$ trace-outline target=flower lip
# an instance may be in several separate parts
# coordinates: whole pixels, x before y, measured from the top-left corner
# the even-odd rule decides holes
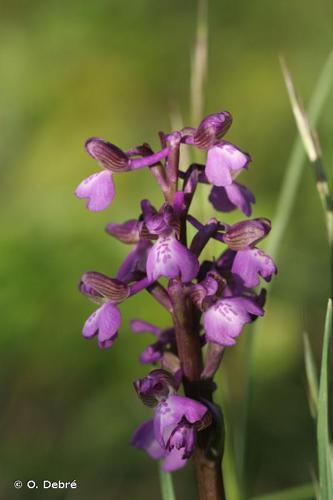
[[[212,114],[207,116],[202,120],[197,129],[194,135],[193,141],[195,146],[199,147],[198,148],[206,150],[214,146],[226,133],[230,127],[232,123],[232,118],[231,114],[227,111],[223,111],[221,112]]]
[[[182,282],[189,282],[196,277],[199,270],[199,263],[197,258],[194,254],[178,241],[174,235],[168,236],[160,236],[149,252],[147,262],[147,277],[153,282],[162,276],[168,277],[170,279],[180,277]]]
[[[90,156],[97,160],[102,167],[108,170],[115,172],[121,172],[129,170],[129,159],[125,152],[113,144],[109,142],[99,138],[95,137],[91,137],[85,142],[85,147]]]

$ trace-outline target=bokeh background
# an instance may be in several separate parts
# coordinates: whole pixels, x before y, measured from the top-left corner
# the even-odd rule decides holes
[[[167,314],[144,293],[123,304],[123,328],[111,351],[100,351],[95,342],[81,339],[81,325],[95,307],[76,291],[80,274],[89,269],[113,275],[128,250],[103,232],[105,224],[112,221],[120,222],[137,215],[140,198],[149,196],[158,205],[160,196],[148,171],[116,176],[117,197],[110,209],[98,214],[91,213],[72,195],[77,184],[97,168],[82,148],[85,138],[94,135],[109,139],[125,149],[146,140],[157,148],[157,131],[170,129],[170,111],[176,109],[191,126],[189,104],[190,56],[195,38],[197,5],[195,0],[170,1],[72,0],[1,0],[0,37],[0,88],[1,242],[0,265],[1,280],[0,385],[1,409],[0,498],[4,500],[34,498],[116,500],[120,499],[155,500],[159,497],[157,464],[128,445],[132,431],[150,413],[136,398],[131,382],[148,371],[136,361],[150,337],[134,337],[127,328],[130,317],[141,317],[163,326],[168,324]],[[296,132],[279,67],[278,53],[284,54],[306,103],[332,45],[333,6],[328,0],[282,0],[278,2],[211,0],[209,6],[209,63],[205,113],[225,109],[232,111],[234,124],[228,138],[252,154],[254,161],[242,179],[258,196],[254,216],[274,217],[280,185]],[[250,496],[311,482],[316,465],[314,424],[309,411],[303,357],[302,331],[308,330],[317,362],[320,358],[323,321],[328,291],[328,259],[322,214],[310,169],[306,163],[295,204],[278,260],[279,272],[255,341],[254,388],[249,413],[246,471]],[[217,398],[225,404],[228,423],[235,438],[242,419],[246,363],[246,330],[235,347],[229,350],[218,377],[220,383]],[[14,490],[12,484],[15,479],[77,480],[80,489],[71,492]],[[329,98],[318,127],[325,161],[330,168],[333,161],[332,97]],[[191,469],[175,474],[178,499],[194,498]],[[235,499],[231,461],[227,473],[231,500]],[[214,214],[207,204],[205,216]]]

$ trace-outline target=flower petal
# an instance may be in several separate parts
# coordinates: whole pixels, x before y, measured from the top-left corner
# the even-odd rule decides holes
[[[130,283],[130,282],[135,280],[138,272],[141,273],[145,273],[146,269],[146,265],[148,252],[151,246],[150,241],[146,240],[140,240],[131,252],[127,256],[121,265],[116,276],[120,280],[126,283]]]
[[[171,472],[183,468],[186,464],[188,460],[188,459],[183,457],[184,453],[184,450],[182,449],[173,448],[172,450],[168,452],[166,456],[162,462],[162,469],[167,472]]]
[[[139,449],[143,449],[151,458],[155,459],[159,459],[165,456],[166,452],[160,445],[156,439],[154,435],[154,430],[153,419],[146,421],[137,428],[133,435],[131,440],[131,444],[135,447]]]
[[[98,321],[99,315],[103,306],[96,310],[89,316],[84,325],[82,335],[86,338],[91,338],[97,334],[98,330]]]
[[[277,269],[272,259],[260,249],[256,248],[252,248],[237,252],[232,265],[232,272],[241,278],[245,287],[250,288],[258,286],[260,282],[259,276],[262,276],[266,281],[270,281],[273,274],[277,273]]]
[[[167,277],[170,279],[180,276],[183,282],[189,282],[196,276],[199,270],[199,263],[196,257],[172,235],[164,237],[162,235],[153,246],[149,253],[147,261],[147,273],[148,277],[152,282],[163,276]]]
[[[252,300],[244,297],[233,297],[231,298],[225,298],[218,301],[204,313],[204,326],[208,340],[224,346],[231,346],[235,344],[235,338],[239,336],[244,325],[254,320],[251,315],[262,316],[264,312],[261,307]]]
[[[246,167],[251,158],[245,153],[244,153],[231,143],[222,140],[220,143],[213,147],[208,151],[207,160],[205,171],[208,181],[217,186],[226,186],[232,184],[233,180],[232,174]]]
[[[132,320],[130,323],[131,328],[134,333],[148,333],[146,332],[152,333],[157,336],[161,331],[161,329],[155,325],[152,324],[143,320],[141,320],[135,319],[137,320]]]
[[[154,419],[154,426],[156,439],[160,442],[161,446],[165,446],[169,439],[172,433],[183,418],[184,416],[189,423],[193,424],[201,420],[207,411],[206,406],[192,399],[183,396],[171,395],[157,406]]]
[[[87,207],[90,211],[99,211],[107,208],[114,198],[115,192],[114,186],[112,178],[112,173],[108,171],[101,171],[103,172],[96,173],[83,180],[77,188],[75,193],[78,198],[88,198]]]
[[[210,192],[209,199],[215,209],[222,212],[228,213],[238,208],[247,216],[250,216],[252,212],[251,204],[255,203],[255,198],[251,191],[244,186],[236,182],[232,182],[232,184],[222,187],[214,186]]]
[[[117,333],[121,323],[121,315],[118,309],[115,305],[109,302],[102,306],[99,316],[98,321],[99,330],[98,335],[99,346],[102,348],[106,348],[110,347],[112,343],[117,336]]]

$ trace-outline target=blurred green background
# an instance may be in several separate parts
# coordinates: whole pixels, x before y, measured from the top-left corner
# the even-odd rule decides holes
[[[179,109],[187,125],[197,125],[189,122],[190,57],[196,30],[196,0],[162,2],[150,0],[123,1],[1,0],[0,39],[0,71],[1,245],[0,262],[1,288],[0,381],[1,413],[0,498],[5,500],[30,498],[131,499],[156,500],[159,496],[157,464],[128,445],[134,428],[151,413],[136,399],[131,382],[148,371],[136,361],[150,337],[135,337],[129,332],[128,322],[134,315],[167,326],[168,317],[145,293],[122,305],[123,327],[111,351],[99,351],[95,341],[87,342],[81,338],[82,323],[95,307],[76,291],[81,272],[95,270],[113,275],[128,249],[104,234],[105,223],[137,217],[139,200],[148,195],[158,206],[160,198],[153,179],[146,171],[116,177],[117,196],[111,208],[99,214],[89,213],[73,195],[74,187],[97,167],[83,150],[84,139],[93,135],[109,139],[125,149],[144,141],[158,147],[157,131],[170,129],[170,109]],[[296,132],[278,62],[278,53],[284,54],[306,103],[332,45],[333,4],[325,0],[282,0],[278,2],[211,0],[209,7],[209,65],[205,112],[229,109],[235,120],[228,138],[252,154],[254,161],[242,179],[258,196],[254,216],[273,217],[283,173]],[[306,165],[294,209],[280,253],[279,270],[255,344],[254,392],[249,415],[249,444],[246,465],[250,496],[311,482],[316,466],[314,425],[308,407],[302,340],[303,331],[308,330],[317,361],[320,357],[323,321],[328,291],[328,259],[322,214],[310,169]],[[235,348],[229,350],[219,375],[220,387],[217,397],[226,401],[229,424],[237,437],[244,390],[246,330]],[[15,479],[77,480],[80,489],[71,492],[15,491],[12,484]],[[320,120],[319,132],[326,164],[331,167],[333,159],[332,95]],[[194,499],[191,469],[176,474],[177,499]]]

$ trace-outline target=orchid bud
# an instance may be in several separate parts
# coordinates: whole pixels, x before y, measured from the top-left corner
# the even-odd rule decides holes
[[[140,239],[140,230],[142,225],[143,224],[136,220],[129,220],[121,224],[111,223],[106,226],[106,232],[112,236],[116,238],[123,243],[130,244],[137,243]]]
[[[110,278],[101,273],[95,272],[86,272],[81,278],[80,289],[85,290],[89,290],[91,294],[98,294],[103,297],[114,303],[119,303],[128,297],[129,293],[129,289],[127,285],[123,282],[118,279]]]
[[[147,376],[142,379],[139,379],[134,382],[134,387],[138,395],[146,406],[156,406],[161,401],[167,399],[170,395],[175,393],[177,389],[177,383],[173,375],[162,369],[157,369],[150,372]]]
[[[190,295],[194,304],[202,311],[209,307],[214,299],[215,295],[221,293],[226,284],[226,280],[216,271],[212,270],[206,274],[205,278],[196,285],[192,285]]]
[[[231,250],[238,251],[250,247],[252,247],[266,236],[270,232],[271,226],[271,222],[265,218],[259,218],[250,220],[242,221],[231,226],[226,232],[223,237],[223,241],[228,245]]]
[[[129,159],[125,152],[124,152],[119,148],[111,143],[99,138],[93,137],[86,141],[85,147],[88,153],[96,160],[97,160],[102,167],[113,172],[123,172],[129,170]]]
[[[194,141],[194,145],[201,149],[206,150],[212,147],[223,137],[230,127],[232,123],[232,117],[230,113],[224,110],[223,112],[211,114],[204,118],[199,125],[196,131],[193,139]]]

